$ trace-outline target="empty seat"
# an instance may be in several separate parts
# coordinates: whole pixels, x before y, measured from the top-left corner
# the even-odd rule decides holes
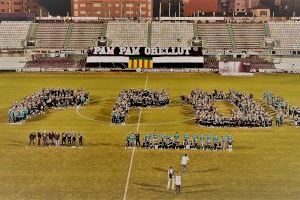
[[[152,30],[151,47],[161,47],[165,48],[170,47],[186,47],[191,46],[191,42],[194,36],[193,23],[179,22],[153,22],[152,25]]]
[[[24,42],[26,39],[31,22],[3,22],[1,23],[0,24],[0,49],[23,49],[24,47]]]

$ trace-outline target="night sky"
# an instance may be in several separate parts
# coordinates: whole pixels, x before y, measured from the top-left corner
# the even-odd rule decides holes
[[[54,16],[58,15],[62,16],[66,16],[68,11],[71,15],[70,10],[70,4],[71,0],[37,0],[40,4],[42,6],[47,9],[50,14]]]

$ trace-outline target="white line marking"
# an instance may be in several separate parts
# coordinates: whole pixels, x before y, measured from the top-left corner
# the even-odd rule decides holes
[[[133,160],[134,156],[135,149],[134,147],[132,151],[131,158],[129,168],[128,174],[127,177],[125,189],[124,194],[123,200],[126,200],[127,198],[128,189],[130,178],[132,167]],[[142,108],[140,108],[139,118],[138,121],[136,131],[140,130],[139,129],[141,117],[142,112]],[[145,86],[144,89],[148,88],[147,87],[148,79],[148,75],[145,82]]]

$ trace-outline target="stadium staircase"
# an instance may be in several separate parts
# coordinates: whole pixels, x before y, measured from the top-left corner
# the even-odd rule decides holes
[[[66,49],[69,48],[69,43],[73,30],[74,24],[70,23],[72,24],[69,24],[69,26],[66,38],[64,45],[65,50]]]
[[[233,49],[234,48],[236,47],[234,35],[232,26],[229,22],[227,25],[227,26],[231,41]]]
[[[265,33],[267,37],[271,37],[271,35],[269,27],[267,23],[265,23],[264,26]]]
[[[195,38],[198,37],[199,33],[198,32],[198,27],[197,23],[195,23],[193,24],[194,36]]]
[[[152,34],[152,23],[149,23],[148,26],[148,35],[147,46],[150,47],[151,47],[151,44],[152,40],[151,42]]]
[[[106,36],[107,28],[107,23],[103,23],[102,27],[103,26],[102,32],[102,36],[105,37]]]
[[[35,23],[31,23],[28,31],[27,38],[28,39],[34,39],[35,38],[35,34],[37,29],[37,24]]]

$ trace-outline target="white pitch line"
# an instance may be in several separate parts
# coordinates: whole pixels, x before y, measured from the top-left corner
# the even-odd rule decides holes
[[[130,165],[129,164],[129,169],[127,177],[125,189],[124,194],[123,200],[126,200],[127,198],[128,189],[130,178],[131,173],[132,169],[132,165],[134,156],[135,148],[133,148],[131,156]],[[139,131],[140,121],[141,120],[142,108],[140,108],[139,118],[138,121],[136,131]],[[148,75],[145,82],[145,86],[144,89],[148,88],[147,87],[148,79]]]

